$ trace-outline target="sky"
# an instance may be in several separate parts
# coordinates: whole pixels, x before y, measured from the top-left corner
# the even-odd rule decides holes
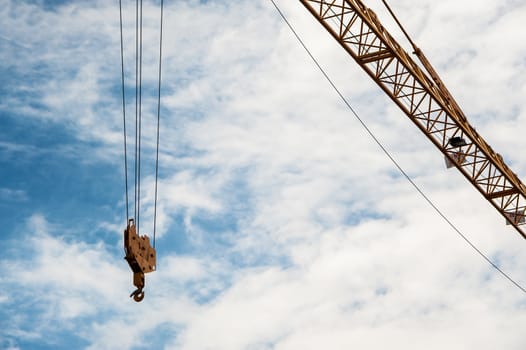
[[[118,1],[30,1],[0,0],[0,221],[3,227],[0,236],[0,349],[348,349],[525,349],[526,295],[500,275],[456,234],[408,183],[351,114],[292,35],[269,0],[165,1],[161,113],[158,215],[156,235],[157,271],[146,275],[145,299],[138,304],[128,297],[133,290],[131,271],[123,257],[123,231],[126,225],[125,180]],[[524,182],[526,178],[526,137],[526,42],[523,29],[526,12],[526,0],[394,0],[389,2],[408,32],[435,67],[473,125]],[[455,169],[447,170],[441,154],[324,30],[299,1],[279,0],[278,5],[351,105],[422,190],[473,243],[521,285],[526,286],[526,242]],[[141,233],[153,233],[153,218],[159,27],[159,1],[144,1]],[[133,142],[135,65],[135,2],[123,0],[124,48],[129,145]],[[364,1],[407,50],[411,51],[379,0]]]

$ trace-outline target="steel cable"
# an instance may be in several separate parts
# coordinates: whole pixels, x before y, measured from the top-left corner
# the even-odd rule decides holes
[[[124,150],[124,166],[125,180],[126,214],[126,222],[130,221],[129,220],[129,210],[128,187],[128,171],[127,158],[127,143],[126,120],[125,95],[125,84],[124,65],[123,34],[122,8],[122,0],[119,0],[120,29],[120,42],[121,64],[121,69],[122,91],[122,99],[123,121]]]
[[[135,82],[136,80],[135,89],[135,152],[134,175],[135,180],[134,189],[134,218],[137,218],[138,209],[137,208],[137,171],[138,161],[137,157],[138,153],[138,142],[137,144],[138,136],[138,102],[139,100],[138,95],[138,91],[139,81],[138,83],[139,73],[138,71],[139,67],[139,55],[138,51],[139,45],[138,41],[139,39],[139,27],[138,29],[139,21],[139,2],[140,1],[136,0],[136,20],[135,27],[136,25],[135,40]]]
[[[140,206],[141,172],[141,158],[142,114],[142,67],[143,45],[143,2],[144,1],[140,0],[139,33],[140,38],[139,39],[139,99],[138,103],[139,107],[138,114],[138,140],[136,141],[138,144],[138,154],[137,177],[137,213],[136,220],[137,234],[140,235]]]
[[[159,151],[160,129],[160,117],[161,95],[161,83],[162,61],[162,50],[163,28],[163,5],[164,1],[161,0],[160,29],[159,52],[159,58],[158,81],[158,93],[157,116],[157,131],[156,154],[155,177],[154,209],[154,215],[153,238],[153,246],[155,250],[156,238],[156,232],[157,210],[158,183],[159,157]]]

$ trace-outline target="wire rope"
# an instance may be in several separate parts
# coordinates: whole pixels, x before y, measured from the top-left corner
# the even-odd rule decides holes
[[[134,215],[137,234],[140,234],[141,190],[141,173],[142,169],[141,165],[142,121],[142,103],[143,43],[143,12],[143,0],[136,0],[135,3],[135,151],[134,174]],[[164,0],[160,1],[160,26],[158,80],[157,113],[156,147],[155,170],[155,177],[153,231],[153,247],[155,248],[156,238],[159,167],[160,124],[162,68],[163,23],[164,11]],[[122,13],[122,0],[119,0],[120,37],[122,93],[124,141],[126,204],[126,217],[129,222],[129,207],[130,205],[128,183],[128,153],[126,121],[125,83],[124,60],[123,20]]]
[[[159,157],[159,151],[160,129],[160,116],[161,96],[161,92],[162,52],[163,28],[163,5],[164,1],[161,0],[160,27],[159,54],[158,84],[158,93],[157,116],[157,129],[156,152],[155,175],[154,207],[154,212],[153,235],[153,247],[155,250],[156,238],[156,232],[157,210],[158,183]]]
[[[143,35],[143,2],[144,1],[140,0],[139,33],[139,75],[139,96],[138,125],[138,154],[137,177],[138,181],[137,182],[137,223],[136,221],[137,233],[139,236],[140,232],[140,206],[141,174],[141,158],[142,114],[142,77]]]
[[[500,268],[492,261],[479,249],[461,232],[420,188],[402,168],[395,159],[367,125],[357,113],[348,101],[343,95],[332,80],[325,71],[303,41],[274,0],[270,0],[281,17],[301,45],[326,79],[340,98],[371,137],[374,141],[381,149],[405,178],[409,181],[412,186],[424,199],[445,221],[460,237],[490,265],[510,282],[523,292],[526,293],[526,289]]]
[[[418,48],[417,47],[408,34],[397,17],[392,10],[388,4],[385,0],[382,0],[383,3],[399,27],[402,31],[405,36],[414,49]]]
[[[127,151],[127,143],[126,120],[125,95],[125,86],[124,63],[123,35],[122,7],[122,0],[119,0],[120,29],[120,42],[121,64],[121,70],[122,92],[122,99],[123,121],[124,150],[124,166],[125,180],[126,214],[127,224],[129,220],[129,209],[128,186],[128,178]]]
[[[138,142],[137,144],[138,136],[138,102],[139,100],[138,95],[138,91],[139,81],[138,83],[139,73],[138,71],[139,67],[139,54],[138,50],[139,46],[138,39],[139,41],[139,27],[138,29],[139,21],[139,2],[140,1],[136,0],[136,20],[135,25],[136,29],[135,34],[135,93],[135,152],[134,175],[135,180],[134,187],[134,218],[137,218],[138,209],[137,208],[137,171],[138,161],[137,157],[138,151]]]

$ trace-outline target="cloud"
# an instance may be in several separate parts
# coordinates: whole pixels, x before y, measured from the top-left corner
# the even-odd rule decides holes
[[[116,235],[93,241],[92,227],[68,228],[58,218],[35,214],[23,225],[21,242],[9,242],[9,253],[1,261],[7,293],[0,296],[4,317],[10,320],[0,343],[15,347],[19,340],[56,342],[58,348],[72,348],[58,339],[67,332],[89,349],[150,347],[188,349],[386,348],[524,348],[524,338],[515,325],[524,323],[523,296],[467,247],[421,198],[379,150],[337,98],[267,1],[229,3],[188,1],[167,4],[166,13],[158,235],[159,270],[147,276],[147,295],[142,305],[130,302],[131,273],[122,259],[121,244]],[[47,11],[36,5],[11,2],[0,15],[5,26],[3,47],[29,47],[39,54],[24,54],[24,48],[3,50],[0,57],[12,66],[17,93],[2,93],[1,112],[59,125],[81,143],[90,160],[122,164],[122,148],[117,8],[102,1],[93,3],[71,3]],[[524,123],[523,41],[517,40],[511,45],[499,37],[520,32],[520,17],[526,8],[517,2],[512,12],[494,0],[476,4],[483,10],[472,11],[473,4],[460,6],[452,1],[400,2],[398,13],[431,59],[483,135],[496,144],[520,176],[526,172],[519,150],[524,140],[515,134]],[[380,139],[427,194],[470,239],[523,285],[525,281],[523,239],[503,224],[503,220],[458,173],[444,169],[442,157],[390,102],[298,2],[279,2],[323,66]],[[153,153],[155,149],[156,6],[146,3],[144,159],[141,218],[146,233],[153,214]],[[128,85],[133,83],[133,7],[125,7],[125,36]],[[122,233],[122,218],[109,217],[94,225],[98,230]],[[28,150],[19,143],[4,142],[0,146],[15,153]],[[23,189],[5,189],[11,197],[23,196]],[[126,110],[133,116],[133,101]]]
[[[213,303],[204,309],[183,334],[180,342],[186,350],[213,347],[220,349],[267,348],[318,348],[323,345],[332,348],[344,348],[350,344],[373,348],[382,348],[388,340],[396,347],[407,347],[407,337],[414,339],[410,348],[451,346],[473,344],[489,348],[484,342],[494,340],[495,332],[479,334],[480,329],[506,329],[509,313],[519,317],[520,313],[511,303],[503,311],[500,297],[494,298],[485,292],[494,288],[482,287],[486,296],[479,299],[475,290],[469,292],[458,286],[468,283],[474,287],[480,281],[467,279],[474,264],[459,264],[459,260],[447,261],[440,259],[440,252],[431,257],[424,251],[417,257],[410,242],[416,237],[411,234],[403,235],[401,229],[392,233],[393,244],[390,252],[378,246],[373,238],[366,238],[376,230],[361,234],[327,234],[321,239],[319,253],[311,257],[304,266],[289,269],[269,268],[248,271],[230,288]],[[471,255],[463,254],[459,248],[453,255],[443,252],[447,256],[463,256],[474,262]],[[417,260],[428,269],[425,274],[414,264]],[[520,344],[520,337],[510,330],[508,334]],[[494,287],[500,284],[499,280],[486,281]],[[379,339],[373,334],[381,334],[390,339]],[[497,318],[485,318],[487,312],[493,314]],[[519,303],[521,297],[518,292],[514,300]],[[445,270],[451,271],[445,274],[435,272]],[[443,286],[438,289],[430,288],[438,285]]]
[[[17,190],[6,188],[0,188],[0,200],[9,202],[12,201],[19,202],[23,202],[28,200],[28,196],[26,192],[23,190]]]
[[[120,264],[116,264],[111,255],[102,243],[89,244],[78,241],[69,242],[59,235],[59,227],[49,223],[43,215],[36,214],[28,219],[26,229],[27,234],[23,237],[26,252],[20,251],[12,255],[2,262],[5,267],[9,267],[8,280],[17,288],[10,293],[9,299],[13,304],[26,294],[25,288],[33,298],[46,302],[53,311],[52,317],[59,319],[68,319],[82,315],[86,316],[98,311],[91,305],[96,299],[99,306],[103,300],[111,301],[119,291],[118,285],[124,286],[126,282],[124,275],[125,268]],[[40,290],[40,295],[32,294]]]
[[[123,252],[115,253],[112,247],[101,241],[88,243],[61,235],[65,230],[59,224],[50,223],[42,214],[35,214],[26,221],[20,247],[9,241],[9,254],[0,260],[0,266],[5,272],[1,278],[2,284],[8,286],[0,298],[3,308],[2,317],[7,320],[0,342],[14,345],[35,341],[45,344],[63,347],[59,340],[66,333],[89,344],[94,348],[131,348],[142,342],[148,343],[144,333],[166,322],[181,324],[186,321],[197,306],[196,301],[224,289],[224,273],[227,269],[221,262],[182,256],[161,256],[159,263],[160,271],[147,276],[146,292],[151,305],[141,307],[144,318],[150,320],[144,328],[144,319],[136,318],[136,305],[127,297],[132,288],[131,272],[122,258]],[[129,327],[140,327],[144,331],[130,337]],[[188,314],[171,314],[175,311],[187,310]],[[88,232],[76,232],[75,237],[81,237]]]

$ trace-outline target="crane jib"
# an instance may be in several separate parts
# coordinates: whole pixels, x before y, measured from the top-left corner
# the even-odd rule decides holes
[[[507,223],[513,226],[526,239],[526,232],[522,228],[526,221],[526,187],[507,165],[499,154],[495,152],[470,124],[462,111],[422,52],[414,46],[416,54],[427,73],[423,71],[403,48],[384,28],[373,11],[369,9],[359,0],[334,0],[329,2],[321,0],[299,0],[353,58],[444,155],[448,163],[458,169],[474,186],[504,217]]]

